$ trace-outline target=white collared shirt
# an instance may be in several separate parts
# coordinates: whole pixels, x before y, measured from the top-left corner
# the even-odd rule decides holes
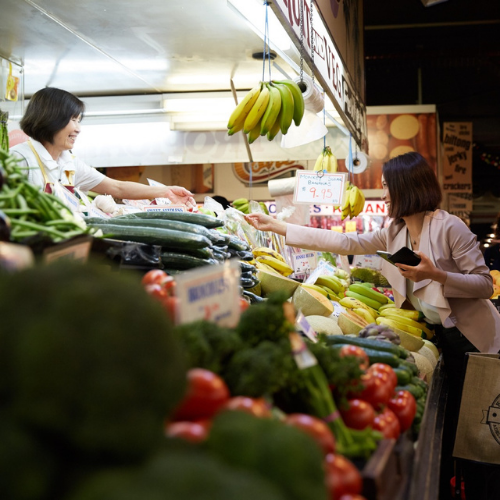
[[[46,169],[46,174],[50,182],[59,182],[64,185],[70,184],[67,172],[75,172],[74,177],[74,185],[85,192],[91,190],[103,180],[105,176],[94,168],[89,166],[82,161],[75,157],[68,151],[64,151],[57,161],[53,159],[44,146],[39,142],[33,139],[29,139],[39,156]],[[30,147],[28,142],[24,142],[10,148],[10,153],[20,160],[19,163],[20,167],[26,166],[30,167],[28,174],[28,179],[30,183],[43,189],[45,186],[45,181],[42,173],[39,167],[37,159]]]

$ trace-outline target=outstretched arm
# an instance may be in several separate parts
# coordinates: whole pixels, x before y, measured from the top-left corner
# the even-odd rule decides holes
[[[278,234],[284,236],[286,236],[287,223],[283,221],[280,221],[275,218],[271,216],[260,213],[252,213],[244,216],[246,221],[250,224],[257,229],[261,231],[270,231]]]

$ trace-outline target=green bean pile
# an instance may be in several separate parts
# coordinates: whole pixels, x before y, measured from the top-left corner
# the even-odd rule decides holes
[[[9,116],[8,112],[2,112],[0,109],[0,149],[6,150],[6,152],[9,148],[9,141],[7,125],[8,116]]]
[[[85,223],[75,218],[73,214],[60,199],[39,189],[28,182],[26,174],[18,164],[17,159],[4,150],[0,148],[0,173],[3,167],[4,175],[3,184],[0,190],[0,210],[9,218],[11,226],[10,240],[16,242],[20,242],[36,235],[48,236],[53,242],[59,242],[88,232]]]

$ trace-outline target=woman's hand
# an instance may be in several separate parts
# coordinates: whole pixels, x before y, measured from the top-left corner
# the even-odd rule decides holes
[[[410,266],[402,264],[396,264],[402,276],[412,281],[417,282],[428,279],[444,284],[447,277],[447,273],[439,269],[432,263],[428,256],[418,251],[413,252],[421,258],[421,262],[416,266]]]
[[[284,236],[286,235],[286,223],[282,221],[279,221],[273,217],[262,213],[253,213],[248,215],[244,215],[245,220],[255,228],[261,231],[271,231]]]
[[[189,208],[193,208],[197,205],[190,191],[182,187],[178,186],[170,186],[166,188],[164,197],[168,198],[172,203],[177,204],[184,204]]]

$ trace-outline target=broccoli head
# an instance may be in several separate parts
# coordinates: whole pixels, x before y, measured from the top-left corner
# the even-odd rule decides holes
[[[160,304],[146,294],[137,276],[112,273],[104,267],[91,264],[54,264],[26,270],[0,279],[0,346],[0,409],[34,435],[48,437],[46,441],[67,452],[67,456],[78,457],[92,463],[116,463],[140,461],[157,449],[163,438],[164,420],[178,404],[185,390],[186,373],[181,346],[173,333],[173,328]]]
[[[203,368],[211,371],[219,374],[230,356],[241,347],[242,342],[239,336],[234,330],[222,327],[212,322],[204,320],[199,320],[193,322],[176,326],[175,331],[184,347],[186,354],[188,367],[193,368]]]
[[[165,450],[155,456],[142,467],[107,471],[93,477],[79,488],[68,500],[217,500],[286,500],[280,489],[260,475],[256,471],[237,469],[201,449],[187,449]]]
[[[307,434],[278,420],[258,418],[243,412],[221,412],[213,421],[209,437],[205,445],[208,450],[232,466],[256,472],[279,488],[284,496],[289,500],[326,500],[327,494],[325,483],[322,452],[315,441]]]
[[[252,397],[260,397],[272,394],[286,385],[289,373],[294,367],[295,362],[292,356],[290,342],[287,338],[275,341],[263,341],[253,347],[247,347],[235,353],[223,371],[222,376],[228,385],[230,392],[233,396],[240,395]]]
[[[263,340],[276,341],[288,337],[289,333],[294,329],[294,324],[287,320],[283,305],[286,301],[286,295],[280,292],[276,292],[268,296],[266,301],[254,304],[243,312],[236,329],[243,341],[251,345],[256,345]]]

